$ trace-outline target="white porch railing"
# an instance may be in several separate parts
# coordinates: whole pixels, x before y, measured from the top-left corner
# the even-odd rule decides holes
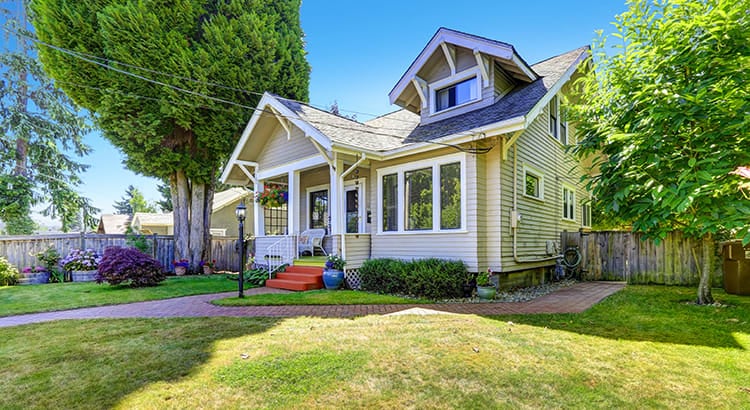
[[[263,257],[266,262],[270,276],[277,271],[281,266],[287,264],[291,265],[293,262],[297,254],[297,243],[296,236],[290,235],[280,237],[278,240],[266,248]]]

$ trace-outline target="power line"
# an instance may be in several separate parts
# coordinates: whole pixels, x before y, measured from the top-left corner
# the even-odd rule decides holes
[[[236,106],[276,117],[280,116],[287,119],[297,119],[291,117],[238,103],[228,100],[211,96],[169,84],[105,64],[88,57],[84,54],[47,43],[38,39],[3,27],[4,30],[14,35],[26,38],[34,42],[62,53],[122,74],[134,77],[144,81],[167,87],[174,90],[222,103]],[[397,139],[404,141],[408,138],[397,135],[380,132],[373,129],[369,130],[359,129],[321,121],[320,123],[332,127],[350,131],[363,132]],[[415,141],[449,147],[465,152],[476,154],[483,154],[489,152],[494,146],[487,148],[465,148],[457,145],[432,141]],[[201,81],[131,65],[124,63],[118,62],[116,63],[160,74],[197,82]],[[345,121],[351,121],[361,127],[376,128],[342,117]],[[403,131],[403,129],[382,127],[376,129],[390,129],[396,131]],[[471,132],[460,132],[455,135],[475,135]],[[286,100],[306,105],[310,105],[296,100],[284,98]],[[110,62],[115,61],[100,57],[92,56],[94,58]],[[263,94],[250,91],[236,90],[259,95]],[[223,86],[219,84],[201,82],[207,84]],[[408,122],[403,120],[391,119],[395,121]]]

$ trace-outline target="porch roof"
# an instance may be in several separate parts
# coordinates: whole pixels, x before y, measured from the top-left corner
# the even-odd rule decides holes
[[[403,109],[377,118],[371,121],[363,123],[312,107],[306,104],[273,95],[278,101],[302,120],[311,125],[327,137],[334,145],[339,144],[369,151],[381,152],[404,146],[404,141],[419,123],[420,117]]]

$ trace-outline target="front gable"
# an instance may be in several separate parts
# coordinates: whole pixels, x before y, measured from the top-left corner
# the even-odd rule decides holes
[[[391,102],[420,115],[422,124],[426,124],[491,105],[513,88],[516,83],[523,84],[532,82],[539,77],[518,55],[512,45],[444,28],[440,28],[389,94]]]

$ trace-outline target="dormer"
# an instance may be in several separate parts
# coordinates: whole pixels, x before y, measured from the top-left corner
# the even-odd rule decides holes
[[[389,94],[390,102],[421,116],[421,124],[427,124],[488,106],[496,102],[520,84],[533,82],[538,76],[515,51],[512,45],[444,28],[440,28],[410,66]]]

